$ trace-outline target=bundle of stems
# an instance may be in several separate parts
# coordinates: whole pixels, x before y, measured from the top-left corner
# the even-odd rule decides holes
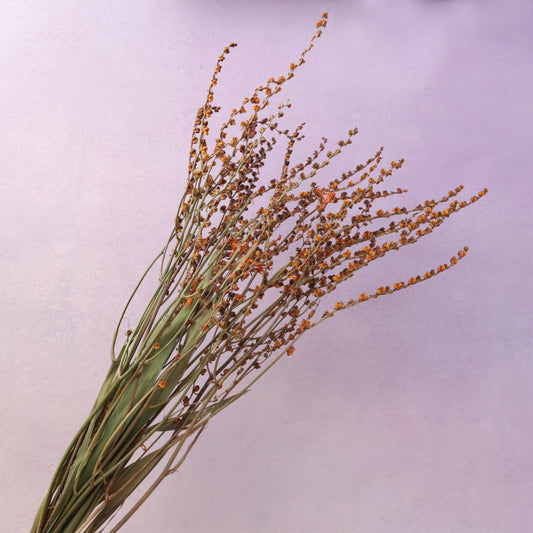
[[[178,469],[210,419],[244,394],[280,358],[293,352],[295,342],[307,331],[343,310],[382,295],[393,293],[442,273],[464,256],[468,248],[435,269],[335,304],[321,314],[316,313],[319,301],[360,270],[390,252],[412,244],[433,231],[450,216],[479,199],[486,190],[466,201],[454,200],[462,185],[441,197],[409,208],[374,209],[374,202],[406,193],[402,188],[389,190],[383,186],[394,170],[402,166],[403,160],[382,166],[382,147],[370,159],[321,186],[313,180],[353,139],[358,130],[353,129],[330,151],[325,138],[304,162],[292,163],[293,146],[303,138],[301,125],[292,131],[280,129],[279,122],[290,103],[282,103],[269,115],[265,108],[305,61],[305,57],[326,25],[328,15],[323,13],[311,42],[285,75],[259,86],[222,124],[214,143],[209,138],[209,119],[220,109],[212,104],[215,87],[222,64],[234,43],[219,56],[204,105],[197,112],[191,143],[187,186],[168,242],[150,266],[128,302],[117,327],[113,341],[111,366],[92,410],[65,453],[35,519],[31,533],[91,533],[103,531],[137,487],[158,466],[153,482],[109,532],[117,532],[164,478]],[[149,272],[160,264],[158,287],[135,328],[127,331],[125,343],[117,350],[117,340],[127,308]],[[284,158],[278,177],[261,184],[260,172],[269,154],[280,140],[284,145]]]

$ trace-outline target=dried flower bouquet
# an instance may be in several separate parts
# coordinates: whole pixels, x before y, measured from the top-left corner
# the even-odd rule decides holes
[[[441,197],[412,207],[374,208],[375,202],[404,194],[406,190],[385,188],[386,179],[403,164],[403,160],[383,165],[382,147],[367,161],[323,185],[312,180],[350,143],[357,132],[354,128],[334,148],[328,149],[326,138],[304,162],[293,163],[293,146],[303,138],[301,125],[292,131],[280,129],[279,122],[290,103],[281,103],[271,115],[265,110],[304,61],[305,57],[326,25],[328,15],[323,13],[311,42],[296,63],[291,63],[287,74],[260,86],[222,124],[215,140],[211,142],[209,120],[220,109],[213,105],[214,91],[222,65],[233,44],[219,56],[204,105],[198,110],[191,142],[187,185],[168,242],[144,274],[121,317],[113,341],[111,366],[92,410],[63,457],[35,519],[31,533],[91,533],[103,531],[135,489],[158,466],[158,474],[148,489],[108,531],[117,532],[164,478],[178,469],[210,419],[244,394],[279,359],[294,352],[294,343],[307,331],[342,310],[410,286],[444,272],[466,255],[466,248],[437,268],[337,303],[323,313],[316,313],[319,301],[360,270],[390,252],[415,243],[455,213],[479,199],[486,190],[464,202],[455,199],[462,185]],[[140,285],[153,268],[159,268],[159,285],[135,328],[127,331],[125,344],[116,349],[124,315]],[[278,176],[266,183],[260,181],[261,169],[276,143],[283,144],[284,159]]]

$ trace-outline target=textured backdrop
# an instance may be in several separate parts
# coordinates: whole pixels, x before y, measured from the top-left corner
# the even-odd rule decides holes
[[[250,533],[527,533],[533,528],[533,409],[531,199],[533,119],[533,4],[529,1],[424,0],[268,1],[27,1],[3,0],[0,11],[0,217],[1,221],[0,398],[0,513],[3,531],[27,533],[59,458],[89,410],[108,366],[112,329],[133,286],[167,237],[184,183],[190,135],[196,111],[203,102],[217,55],[232,40],[239,43],[222,68],[216,102],[229,110],[269,77],[281,75],[305,47],[323,10],[330,12],[327,31],[284,92],[294,103],[288,123],[305,122],[309,151],[323,134],[334,141],[355,125],[361,131],[342,159],[341,170],[368,158],[383,143],[387,161],[404,157],[407,165],[393,176],[393,183],[409,189],[408,203],[439,196],[463,182],[467,198],[487,185],[490,195],[453,218],[424,241],[376,263],[342,288],[345,299],[435,267],[469,244],[471,252],[456,268],[429,282],[347,311],[302,338],[294,356],[283,361],[247,396],[211,423],[179,474],[168,479],[123,530],[127,532]]]

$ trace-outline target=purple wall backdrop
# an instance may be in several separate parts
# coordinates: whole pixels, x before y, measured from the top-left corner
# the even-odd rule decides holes
[[[125,528],[124,532],[364,533],[525,533],[533,530],[533,391],[530,191],[532,171],[533,5],[529,0],[489,1],[462,0],[244,1],[6,1],[0,10],[1,317],[0,402],[2,429],[0,464],[0,510],[3,531],[27,532],[59,458],[90,408],[106,369],[112,331],[130,290],[167,235],[184,182],[189,138],[196,108],[202,103],[216,58],[226,43],[240,43],[223,68],[217,102],[230,109],[267,77],[284,73],[306,44],[322,11],[330,11],[328,30],[284,93],[294,102],[289,121],[306,121],[309,150],[323,134],[334,141],[355,125],[361,132],[342,160],[347,169],[372,154],[383,143],[389,160],[405,157],[408,164],[392,179],[409,189],[413,204],[463,183],[468,197],[486,186],[491,190],[483,201],[456,216],[426,240],[374,265],[342,289],[345,298],[432,268],[468,243],[472,252],[455,269],[427,283],[350,310],[303,338],[294,356],[280,363],[254,391],[211,424],[179,474],[169,479]]]

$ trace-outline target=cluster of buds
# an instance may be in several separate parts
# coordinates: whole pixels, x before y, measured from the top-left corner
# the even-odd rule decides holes
[[[486,189],[466,201],[455,200],[464,187],[458,186],[437,200],[429,200],[413,207],[375,208],[380,199],[399,197],[407,190],[386,188],[388,178],[403,165],[404,159],[384,164],[382,146],[372,157],[325,184],[319,184],[318,175],[352,140],[359,131],[352,129],[331,150],[325,137],[305,161],[293,162],[294,145],[303,139],[303,123],[292,131],[280,129],[280,121],[291,103],[281,103],[269,114],[266,109],[301,65],[328,21],[324,14],[310,43],[296,63],[290,63],[287,75],[270,79],[242,101],[241,107],[232,110],[213,141],[209,135],[211,117],[221,109],[213,105],[214,91],[223,62],[235,44],[229,45],[218,59],[204,105],[197,112],[191,143],[187,185],[161,265],[162,288],[156,311],[160,313],[158,333],[173,349],[158,378],[168,384],[175,365],[183,365],[183,359],[198,370],[187,384],[174,380],[174,394],[180,397],[180,410],[186,405],[189,413],[199,406],[223,400],[252,373],[260,375],[283,355],[293,353],[295,341],[306,331],[340,311],[374,298],[404,289],[447,270],[466,254],[466,247],[444,264],[432,270],[335,304],[316,316],[319,302],[362,268],[392,251],[414,243],[431,232],[453,214],[468,206],[486,193]],[[261,171],[270,153],[281,144],[284,156],[279,175],[268,182],[261,181]],[[136,359],[142,361],[153,356],[141,346]],[[177,418],[182,426],[187,413],[180,412]],[[139,331],[128,342],[140,337]]]
[[[209,311],[193,349],[205,367],[207,377],[195,397],[196,404],[200,402],[211,384],[223,389],[226,395],[247,376],[262,367],[273,354],[292,354],[294,341],[307,330],[340,311],[376,297],[398,291],[443,272],[464,256],[466,248],[436,269],[336,304],[316,317],[319,301],[362,268],[392,251],[414,243],[431,232],[453,214],[474,202],[486,193],[486,188],[468,201],[455,200],[464,187],[460,186],[436,200],[429,200],[413,207],[375,208],[380,199],[398,197],[408,191],[400,188],[388,189],[386,183],[391,174],[403,166],[403,159],[384,164],[382,147],[365,162],[322,185],[318,183],[318,175],[351,142],[358,129],[353,129],[330,150],[324,137],[313,153],[302,162],[293,162],[294,145],[303,139],[303,123],[292,131],[280,129],[279,123],[290,103],[281,103],[270,115],[266,109],[299,67],[326,25],[328,16],[324,14],[310,43],[296,63],[291,63],[286,76],[271,78],[243,101],[239,109],[233,109],[210,146],[209,139],[209,119],[221,109],[212,105],[221,65],[234,44],[226,48],[218,60],[204,106],[198,110],[190,149],[189,178],[167,249],[169,258],[162,268],[162,279],[167,279],[166,298],[174,303],[165,314],[170,329],[184,308],[190,309],[190,318],[182,327],[181,333]],[[284,156],[279,175],[266,183],[261,181],[261,171],[271,151],[283,143]]]

